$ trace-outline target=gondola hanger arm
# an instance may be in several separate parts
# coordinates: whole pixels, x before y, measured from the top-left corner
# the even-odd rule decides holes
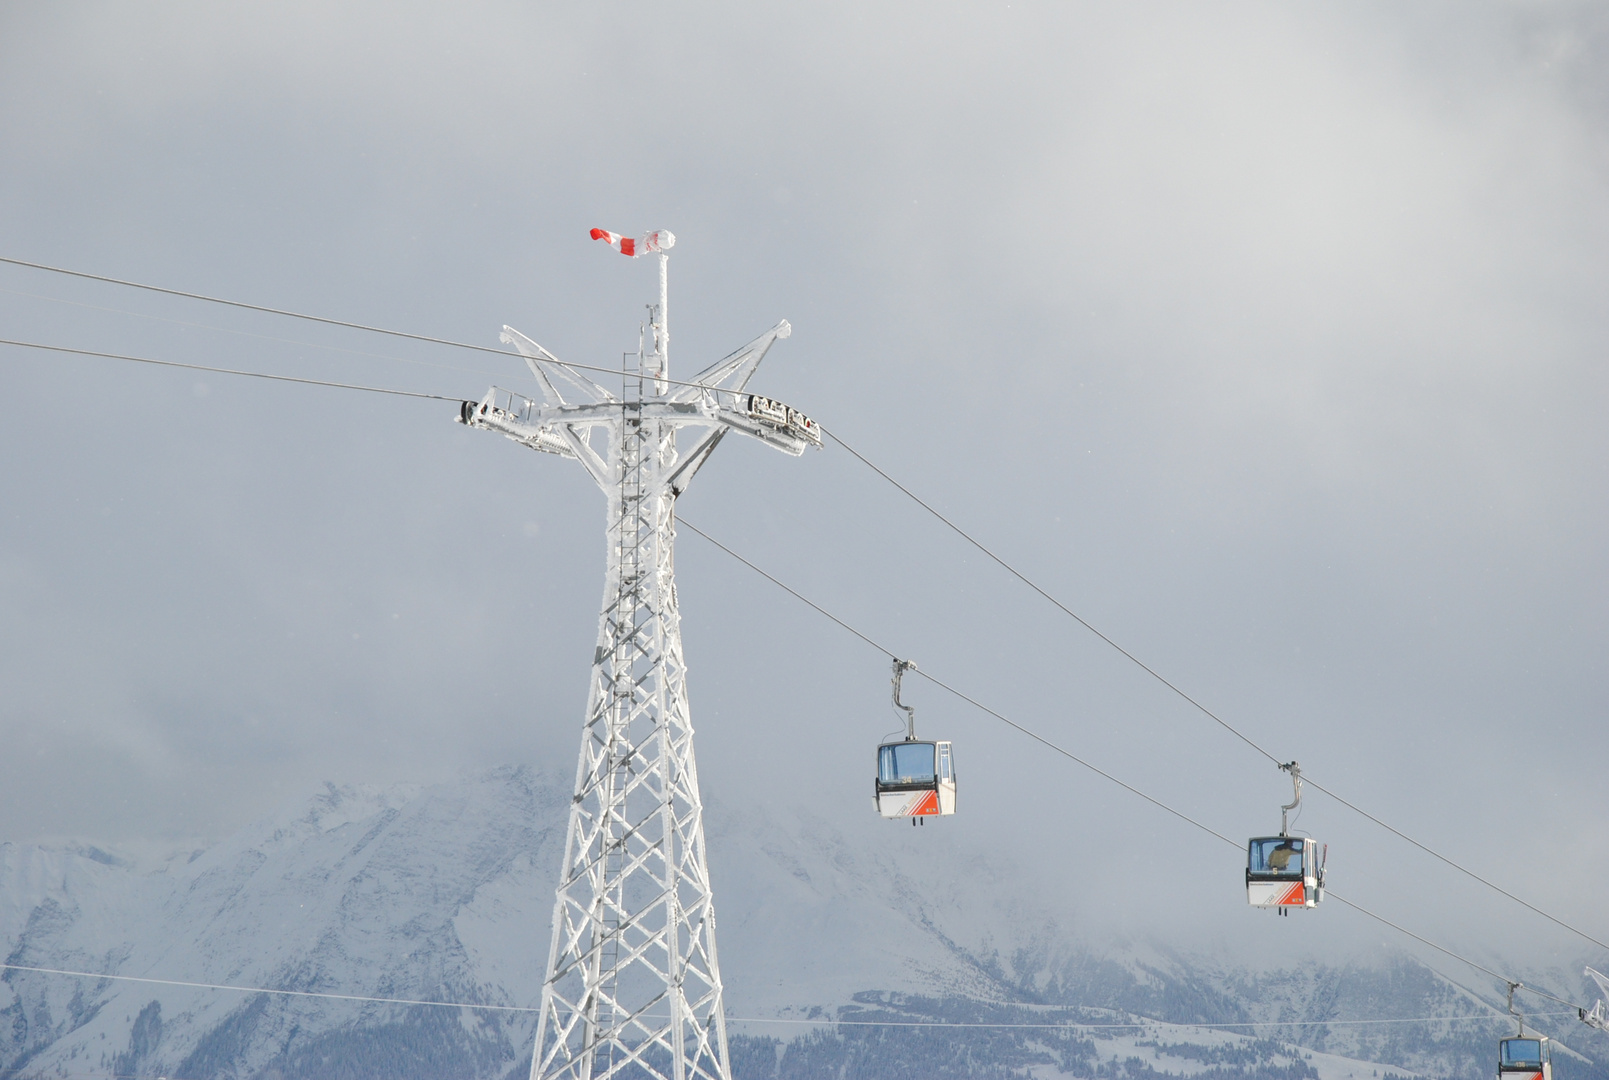
[[[907,716],[907,728],[906,741],[916,741],[916,736],[914,728],[914,707],[904,704],[901,700],[902,677],[906,670],[917,670],[916,662],[897,658],[893,658],[892,695],[893,703],[897,709],[903,710]]]
[[[1300,806],[1302,794],[1302,785],[1300,763],[1293,760],[1292,762],[1280,764],[1279,768],[1290,773],[1292,778],[1294,790],[1293,803],[1282,805],[1281,837],[1288,836],[1288,816],[1291,811],[1296,809]]]

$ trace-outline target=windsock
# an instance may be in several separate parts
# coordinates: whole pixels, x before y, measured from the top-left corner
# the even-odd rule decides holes
[[[668,251],[675,243],[674,235],[667,230],[660,230],[650,233],[639,239],[628,238],[599,228],[593,228],[590,233],[591,237],[596,240],[602,240],[624,255],[634,258],[645,253]]]

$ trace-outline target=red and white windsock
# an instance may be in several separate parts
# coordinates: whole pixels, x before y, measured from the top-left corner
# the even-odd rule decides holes
[[[598,228],[593,228],[590,233],[591,237],[596,240],[602,240],[624,255],[634,258],[646,253],[667,251],[674,245],[675,239],[673,234],[667,230],[659,230],[637,239],[626,237]]]

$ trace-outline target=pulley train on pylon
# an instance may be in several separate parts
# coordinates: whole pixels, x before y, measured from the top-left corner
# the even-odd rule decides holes
[[[1278,767],[1291,773],[1294,789],[1294,802],[1282,806],[1281,833],[1276,837],[1255,837],[1249,840],[1246,879],[1248,901],[1252,906],[1276,908],[1283,915],[1292,907],[1314,908],[1323,898],[1327,844],[1321,854],[1315,841],[1310,837],[1294,837],[1289,834],[1288,814],[1301,805],[1301,776],[1299,763],[1294,761]]]
[[[893,704],[906,713],[906,736],[902,741],[882,743],[878,748],[874,800],[877,811],[885,818],[910,818],[913,825],[922,824],[927,816],[954,815],[956,800],[956,777],[952,747],[950,741],[923,741],[916,738],[913,707],[901,702],[901,684],[904,671],[916,669],[916,663],[896,658],[893,662]]]

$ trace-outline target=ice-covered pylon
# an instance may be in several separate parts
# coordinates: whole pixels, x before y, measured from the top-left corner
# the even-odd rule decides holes
[[[623,372],[619,397],[514,329],[505,327],[502,340],[518,349],[542,389],[541,403],[494,387],[481,402],[464,402],[458,419],[469,426],[498,432],[525,446],[580,461],[608,498],[605,588],[564,857],[554,908],[552,938],[531,1073],[532,1080],[730,1080],[720,972],[672,560],[675,500],[724,436],[733,429],[793,455],[820,443],[819,427],[795,410],[743,389],[772,344],[791,332],[785,320],[683,384],[668,381],[667,233],[660,232],[660,304],[650,306],[651,333],[639,348],[635,371]],[[687,427],[697,436],[685,453],[677,447],[677,434]]]

